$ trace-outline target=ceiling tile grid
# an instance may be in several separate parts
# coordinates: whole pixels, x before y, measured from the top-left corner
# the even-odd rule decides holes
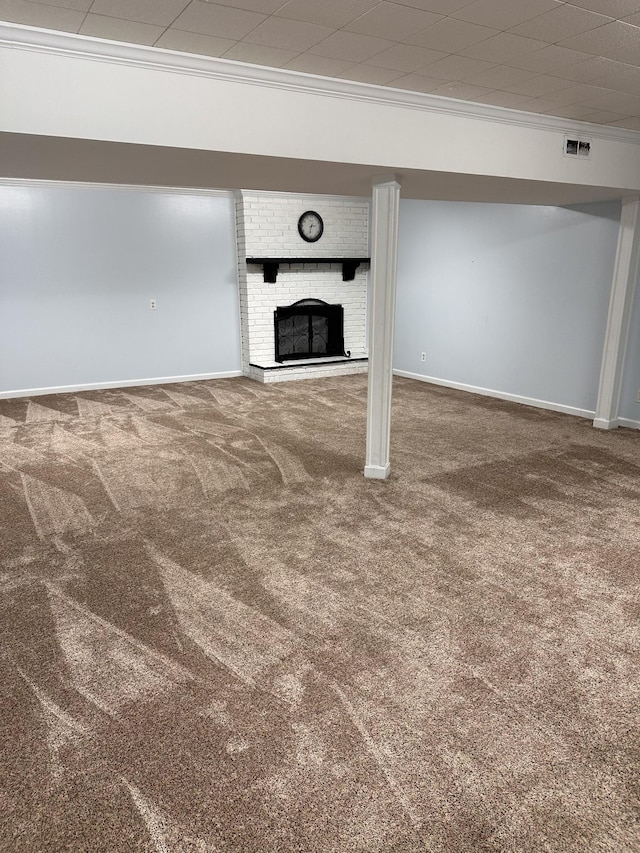
[[[134,36],[136,43],[153,45],[164,32],[164,28],[150,24],[123,20],[117,18],[90,13],[86,15],[80,30],[80,34],[118,41],[126,40]]]
[[[561,0],[512,0],[508,3],[503,0],[476,0],[452,15],[452,17],[504,31],[537,17],[545,13],[562,6]]]
[[[166,27],[170,25],[185,8],[184,0],[93,0],[93,3],[86,2],[87,10],[96,15],[103,15],[118,19],[133,21]]]
[[[455,98],[596,123],[640,130],[640,0],[0,0],[0,21],[203,55],[262,66],[281,67],[300,72]]]

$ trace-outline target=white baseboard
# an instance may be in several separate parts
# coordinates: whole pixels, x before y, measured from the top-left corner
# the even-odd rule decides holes
[[[640,421],[632,419],[625,418],[620,416],[617,420],[619,426],[634,429],[640,429]]]
[[[619,426],[619,419],[615,418],[611,420],[603,418],[595,418],[593,422],[593,426],[598,429],[606,430],[610,430],[615,429]]]
[[[505,400],[535,407],[559,412],[580,417],[592,419],[596,411],[582,409],[562,404],[485,388],[405,371],[393,369],[394,375],[454,389]]]
[[[75,393],[83,391],[108,389],[163,384],[170,384],[203,380],[229,378],[242,376],[242,371],[232,371],[182,376],[161,377],[131,380],[124,380],[74,385],[0,391],[0,399],[24,397],[64,393]]]
[[[390,463],[388,463],[384,466],[370,465],[366,465],[364,469],[364,474],[365,478],[376,479],[388,479],[390,472]]]

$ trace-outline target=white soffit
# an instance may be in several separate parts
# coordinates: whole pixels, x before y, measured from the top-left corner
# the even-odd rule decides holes
[[[3,165],[4,180],[0,177],[0,186],[47,182],[109,187],[126,184],[191,192],[232,191],[241,186],[252,191],[345,196],[365,198],[371,196],[372,182],[381,170],[376,166],[290,159],[69,138],[0,133],[0,161]],[[558,206],[617,200],[629,194],[613,187],[561,183],[420,170],[402,170],[402,198]]]
[[[415,91],[315,75],[293,70],[249,64],[232,60],[119,42],[0,22],[0,47],[72,56],[134,66],[140,66],[247,84],[319,94],[330,97],[373,102],[511,125],[566,132],[575,132],[592,137],[640,144],[640,131],[615,126],[592,123]]]

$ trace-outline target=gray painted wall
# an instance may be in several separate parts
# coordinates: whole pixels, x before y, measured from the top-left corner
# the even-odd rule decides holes
[[[229,195],[205,195],[125,188],[0,184],[0,393],[240,372],[240,356],[233,201]],[[590,412],[595,406],[619,219],[618,204],[590,205],[571,209],[403,200],[401,204],[395,367],[406,372]],[[640,420],[635,394],[640,385],[640,286],[636,294],[621,402],[621,416]],[[157,310],[149,309],[149,299],[157,299]]]
[[[37,185],[0,185],[0,393],[240,371],[240,351],[233,199],[228,195],[198,195],[120,188]],[[150,299],[157,299],[157,310],[150,310]]]
[[[565,208],[404,200],[401,204],[397,312],[394,367],[399,370],[588,412],[595,411],[602,353],[617,240],[620,209],[618,204],[598,204],[569,209]],[[425,364],[419,360],[422,350],[428,355]]]

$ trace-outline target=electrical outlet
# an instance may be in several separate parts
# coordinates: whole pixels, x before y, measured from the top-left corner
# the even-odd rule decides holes
[[[155,310],[157,307],[156,301],[155,299],[151,299],[150,302],[150,309]]]
[[[426,352],[422,352],[421,355],[421,362],[425,362],[426,360]]]
[[[636,402],[639,403],[640,403],[640,390],[639,388],[636,394]]]

